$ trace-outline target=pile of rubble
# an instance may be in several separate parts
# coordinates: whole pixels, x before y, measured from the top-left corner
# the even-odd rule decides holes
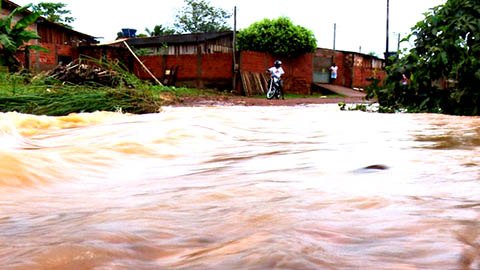
[[[60,65],[55,68],[47,73],[48,77],[64,82],[75,84],[80,84],[99,85],[113,87],[117,87],[122,79],[120,73],[112,69],[102,67],[98,65],[80,61],[76,60],[66,65]]]

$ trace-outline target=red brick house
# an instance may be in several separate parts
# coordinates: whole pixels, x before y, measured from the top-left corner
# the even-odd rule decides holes
[[[313,57],[313,83],[330,83],[329,77],[330,75],[329,68],[334,62],[338,67],[338,77],[334,84],[352,88],[364,88],[370,85],[373,79],[377,79],[381,81],[385,78],[386,74],[384,68],[384,60],[374,56],[355,52],[343,51],[336,51],[328,49],[318,48]]]
[[[245,81],[242,76],[262,73],[275,62],[276,57],[266,53],[241,51],[233,55],[233,32],[221,32],[219,33],[205,33],[129,39],[128,44],[134,48],[148,50],[149,55],[141,57],[142,61],[147,65],[158,78],[164,78],[166,70],[177,67],[178,86],[207,87],[234,89],[233,83],[236,82],[236,92],[247,94],[245,87]],[[329,68],[334,61],[339,67],[339,77],[335,84],[351,88],[364,88],[370,85],[374,78],[382,81],[385,76],[384,65],[384,60],[374,56],[354,52],[342,51],[336,51],[320,48],[316,52],[289,59],[282,58],[286,72],[285,79],[285,91],[289,93],[310,94],[312,85],[316,83],[329,83]],[[135,72],[141,79],[148,79],[149,75],[136,65]],[[258,80],[258,74],[255,78],[249,78]],[[234,68],[235,63],[238,69]]]
[[[65,63],[77,58],[78,58],[78,47],[82,45],[87,45],[99,43],[95,39],[95,37],[79,32],[59,24],[51,22],[46,19],[41,17],[31,26],[31,30],[36,32],[42,38],[31,42],[41,46],[48,50],[47,52],[30,51],[26,50],[19,52],[18,56],[26,69],[36,72],[52,69],[61,62]],[[2,3],[2,8],[0,16],[5,16],[20,6],[8,0],[0,0]]]
[[[207,88],[232,89],[233,68],[234,64],[233,43],[233,31],[228,31],[224,32],[198,33],[157,36],[159,37],[133,38],[127,40],[128,45],[136,49],[142,50],[148,54],[140,57],[145,64],[157,78],[164,80],[171,75],[167,73],[175,72],[175,81],[177,85],[190,87]],[[139,64],[135,63],[135,71],[136,75],[143,79],[148,79],[149,77]]]

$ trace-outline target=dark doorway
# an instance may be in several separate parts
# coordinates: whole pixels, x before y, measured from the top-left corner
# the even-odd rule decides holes
[[[314,58],[313,65],[313,82],[316,83],[329,83],[330,77],[330,73],[329,69],[332,64],[332,57],[319,56],[315,56]]]
[[[59,55],[58,58],[58,64],[61,65],[65,65],[69,64],[73,60],[71,56],[65,56]]]

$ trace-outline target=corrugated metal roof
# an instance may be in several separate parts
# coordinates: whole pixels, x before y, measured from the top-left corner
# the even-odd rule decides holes
[[[185,34],[169,35],[153,37],[141,38],[136,38],[128,39],[127,43],[132,46],[136,46],[139,47],[144,46],[148,46],[162,44],[166,43],[167,44],[193,44],[207,41],[216,39],[222,37],[233,36],[233,31],[228,31],[224,32],[199,33]]]

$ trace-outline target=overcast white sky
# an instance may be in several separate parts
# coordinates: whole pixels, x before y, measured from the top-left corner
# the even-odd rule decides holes
[[[386,44],[386,12],[387,0],[279,0],[273,1],[251,0],[210,0],[211,5],[232,12],[237,6],[237,29],[240,30],[259,20],[266,18],[272,19],[281,16],[289,17],[295,24],[303,26],[313,31],[317,39],[317,47],[328,48],[333,48],[334,24],[336,24],[336,49],[367,53],[374,52],[381,56],[385,50]],[[173,25],[177,13],[184,5],[184,0],[137,0],[133,1],[117,0],[13,0],[16,4],[23,5],[30,3],[49,2],[64,2],[77,20],[72,24],[75,30],[97,37],[104,37],[99,41],[104,42],[115,40],[117,32],[124,28],[132,28],[137,29],[137,33],[145,33],[145,27],[152,29],[156,24]],[[390,0],[390,50],[396,50],[398,33],[403,37],[417,22],[423,18],[423,13],[434,6],[445,3],[447,0]],[[233,15],[230,21],[233,28]]]

